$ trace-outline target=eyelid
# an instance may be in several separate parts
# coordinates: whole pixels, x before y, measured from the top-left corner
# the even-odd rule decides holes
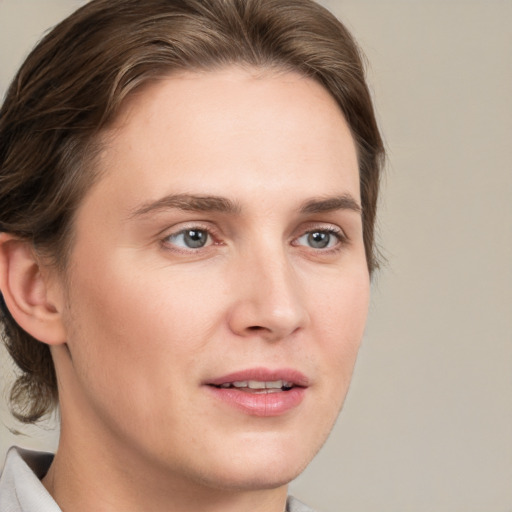
[[[163,248],[170,251],[187,254],[196,253],[207,250],[212,246],[221,244],[220,236],[218,231],[211,223],[200,221],[191,221],[187,222],[184,222],[169,228],[164,229],[157,235]],[[168,242],[170,237],[177,236],[189,230],[205,231],[213,242],[202,247],[196,248],[185,248]]]
[[[344,245],[348,244],[350,240],[345,231],[340,227],[334,224],[328,223],[319,223],[311,222],[306,225],[306,227],[303,226],[299,234],[292,239],[292,245],[300,246],[296,242],[305,235],[316,232],[328,232],[337,238],[338,242],[334,247],[323,249],[308,248],[312,250],[312,251],[319,252],[326,254],[330,252],[335,252],[341,249]]]
[[[348,241],[349,238],[346,233],[344,229],[337,225],[332,223],[326,222],[309,222],[301,226],[300,232],[297,236],[297,238],[305,234],[317,231],[325,231],[330,232],[336,235],[341,239],[345,239]]]

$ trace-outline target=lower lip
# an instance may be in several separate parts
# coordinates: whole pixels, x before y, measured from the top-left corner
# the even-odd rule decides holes
[[[235,388],[219,388],[212,386],[207,386],[210,391],[217,398],[231,406],[238,409],[247,414],[255,416],[269,417],[282,415],[295,408],[302,402],[307,388],[301,387],[295,387],[287,391],[266,393],[253,393],[241,391]]]

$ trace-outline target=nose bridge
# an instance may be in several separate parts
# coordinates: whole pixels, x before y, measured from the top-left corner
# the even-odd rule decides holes
[[[240,334],[258,334],[268,339],[282,339],[306,324],[308,315],[300,285],[291,260],[283,245],[271,244],[266,244],[258,248],[253,248],[245,257],[241,258],[241,278],[238,283],[237,297],[232,317],[232,327]]]

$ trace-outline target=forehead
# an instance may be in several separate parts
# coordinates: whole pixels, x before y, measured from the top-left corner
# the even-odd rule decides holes
[[[132,196],[156,197],[165,192],[181,193],[200,192],[226,196],[226,191],[236,185],[239,193],[248,195],[257,188],[273,189],[312,187],[311,195],[325,195],[328,179],[334,187],[338,181],[340,195],[348,190],[359,197],[358,165],[354,142],[349,128],[338,105],[325,88],[318,83],[297,73],[246,69],[232,67],[214,71],[180,73],[158,79],[142,88],[130,97],[115,122],[106,133],[106,144],[99,163],[105,181],[123,192],[123,199]]]

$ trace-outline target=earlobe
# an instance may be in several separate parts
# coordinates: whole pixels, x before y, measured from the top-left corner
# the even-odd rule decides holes
[[[66,337],[61,315],[62,304],[56,304],[48,299],[48,282],[44,277],[42,265],[38,260],[30,243],[6,233],[0,233],[0,289],[6,304],[12,316],[19,326],[35,338],[50,345],[56,345],[65,343]]]

